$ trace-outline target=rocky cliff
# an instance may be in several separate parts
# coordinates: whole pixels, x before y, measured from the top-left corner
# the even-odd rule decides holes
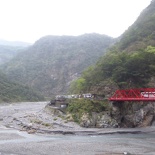
[[[154,121],[155,113],[155,103],[153,102],[135,102],[133,103],[129,102],[119,103],[115,102],[117,103],[113,103],[113,111],[112,115],[117,121],[120,125],[122,127],[144,127],[152,125]]]
[[[155,103],[145,103],[141,102],[135,103],[122,103],[117,102],[113,103],[112,103],[110,111],[104,111],[99,113],[93,112],[91,115],[91,117],[86,113],[82,115],[80,125],[83,127],[87,127],[106,128],[121,128],[119,127],[127,128],[144,127],[148,126],[155,125]]]

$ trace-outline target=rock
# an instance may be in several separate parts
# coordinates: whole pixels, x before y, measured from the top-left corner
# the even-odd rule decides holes
[[[17,125],[21,125],[23,124],[19,121],[17,121],[16,123]]]
[[[33,124],[31,123],[30,123],[26,125],[28,126],[26,127],[31,128]]]
[[[135,116],[133,113],[133,115],[132,118],[133,116],[134,126],[137,126],[143,122],[144,115],[144,111],[145,110],[141,109],[135,113]]]
[[[150,126],[152,124],[153,118],[155,116],[151,115],[147,115],[149,116],[146,116],[142,123],[137,127],[143,127]]]
[[[103,114],[99,120],[97,122],[96,127],[100,128],[104,128],[108,127],[109,122],[111,122],[111,117],[108,116]]]
[[[155,104],[151,102],[133,102],[135,103],[129,102],[125,102],[119,103],[115,102],[112,107],[112,118],[114,118],[121,127],[143,127],[150,126],[154,120],[155,116]]]
[[[152,126],[155,126],[155,119],[153,118],[152,122]]]
[[[85,127],[87,128],[92,126],[89,116],[89,114],[86,114],[86,113],[82,115],[81,119],[80,126]]]
[[[33,134],[37,131],[33,129],[32,129],[27,131],[29,135],[30,134]]]
[[[67,114],[65,117],[66,120],[69,121],[74,121],[74,120],[71,114]]]
[[[121,127],[134,127],[133,115],[131,113],[130,115],[126,115],[122,117],[121,122]]]
[[[116,120],[115,120],[110,116],[106,114],[102,115],[102,116],[100,120],[99,119],[96,125],[96,127],[101,128],[114,128],[119,126]]]
[[[52,115],[63,115],[64,114],[59,108],[55,107],[54,107],[47,105],[44,109],[45,112]]]
[[[135,104],[132,105],[132,110],[135,112],[139,110],[139,108],[140,110],[143,104],[141,101],[140,104],[135,103]]]
[[[83,114],[81,118],[80,126],[85,127],[89,128],[88,127],[104,128],[114,128],[119,127],[119,126],[116,120],[114,118],[113,120],[109,113],[105,112],[101,112],[103,113],[92,113],[91,117],[89,114]]]
[[[18,119],[14,117],[13,120],[17,121],[16,120]]]
[[[117,104],[113,104],[112,106],[111,115],[112,118],[117,121],[118,124],[122,123],[121,122],[122,116],[121,111],[119,106],[121,105],[116,106],[118,105]]]
[[[123,152],[124,155],[131,155],[131,154],[127,152]]]

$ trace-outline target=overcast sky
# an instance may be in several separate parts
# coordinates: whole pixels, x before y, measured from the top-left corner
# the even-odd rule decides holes
[[[80,35],[86,33],[96,33],[105,34],[113,37],[117,37],[123,33],[137,18],[142,10],[150,4],[151,0],[0,0],[0,38],[3,39],[13,41],[23,41],[32,43],[37,40],[43,36],[48,35]]]

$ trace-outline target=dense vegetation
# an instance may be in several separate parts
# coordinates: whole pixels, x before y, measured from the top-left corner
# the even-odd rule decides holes
[[[120,51],[124,50],[129,52],[131,51],[140,50],[146,48],[148,45],[155,46],[155,1],[152,1],[150,5],[145,9],[143,10],[141,14],[138,18],[133,25],[131,25],[127,31],[119,38],[121,38],[119,44],[118,42],[117,47],[119,50]]]
[[[97,112],[97,113],[107,110],[109,110],[109,108],[108,104],[105,103],[107,102],[94,100],[86,99],[71,99],[70,102],[69,107],[68,105],[67,110],[71,115],[72,113],[72,116],[75,122],[81,123],[80,122],[81,117],[85,114],[89,114],[90,118],[92,113],[93,112]]]
[[[40,95],[41,94],[35,92],[31,89],[25,86],[12,82],[9,80],[8,80],[7,76],[0,72],[0,102],[12,102],[29,101],[37,101],[44,100],[44,97]],[[0,63],[1,65],[5,63],[10,61],[11,59],[17,55],[17,53],[24,52],[24,50],[31,44],[19,42],[11,42],[3,40],[0,40]]]
[[[0,102],[11,102],[28,101],[42,101],[44,100],[43,96],[40,95],[34,92],[34,91],[29,88],[25,86],[20,85],[9,81],[5,75],[1,73],[0,74]]]
[[[11,80],[17,81],[21,83],[31,87],[40,92],[44,95],[50,97],[54,95],[60,94],[67,93],[70,82],[80,76],[82,71],[89,66],[95,63],[99,57],[103,55],[107,48],[114,42],[113,38],[104,35],[94,34],[87,34],[75,37],[71,36],[48,36],[44,37],[39,40],[25,52],[21,53],[17,56],[10,62],[3,66],[3,70]]]
[[[146,87],[152,76],[155,76],[155,47],[149,46],[144,50],[143,50],[132,53],[121,52],[121,53],[110,52],[100,59],[100,60],[96,65],[96,66],[88,68],[85,72],[83,72],[82,76],[72,84],[72,88],[70,89],[74,90],[74,93],[87,92],[92,86],[97,85],[103,82],[108,79],[109,80],[110,79],[116,83],[120,88],[139,87]]]
[[[0,45],[0,65],[10,61],[11,59],[17,55],[17,53],[22,52],[23,51],[25,47],[19,46],[12,46],[4,45]]]
[[[31,45],[28,43],[22,42],[12,41],[0,40],[0,65],[10,61],[13,57],[17,55],[17,53],[24,51],[26,48],[27,50],[28,45],[29,46]]]

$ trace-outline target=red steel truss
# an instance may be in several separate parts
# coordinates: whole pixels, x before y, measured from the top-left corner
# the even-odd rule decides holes
[[[120,90],[116,90],[116,91],[113,96],[108,99],[111,101],[155,101],[155,88],[136,88],[134,89]]]

